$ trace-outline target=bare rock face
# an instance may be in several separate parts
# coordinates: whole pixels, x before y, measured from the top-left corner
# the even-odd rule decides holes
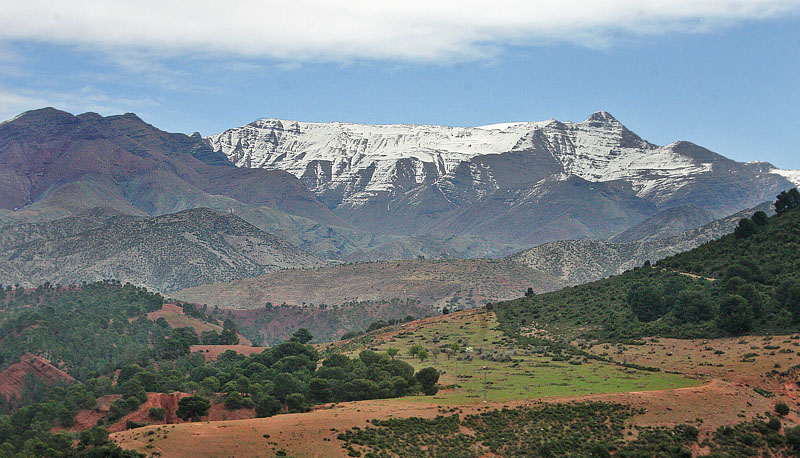
[[[610,237],[668,208],[692,205],[714,217],[721,217],[768,200],[800,179],[796,172],[779,170],[766,163],[739,163],[688,142],[677,142],[664,146],[653,145],[637,136],[607,112],[599,112],[580,123],[554,121],[509,123],[471,128],[410,125],[367,125],[340,123],[314,123],[264,119],[205,138],[209,147],[240,167],[285,170],[300,179],[333,212],[356,227],[368,231],[405,235],[442,234],[483,236],[489,240],[522,246],[562,239]]]

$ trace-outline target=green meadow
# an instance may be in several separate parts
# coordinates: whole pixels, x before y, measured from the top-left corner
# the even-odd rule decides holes
[[[396,357],[408,362],[417,370],[426,367],[434,367],[442,373],[439,382],[443,389],[432,398],[428,396],[407,397],[402,400],[413,402],[435,402],[445,404],[459,404],[482,401],[484,397],[484,376],[486,381],[486,400],[498,402],[551,397],[576,396],[602,393],[659,390],[696,386],[704,382],[675,374],[638,370],[591,359],[573,357],[567,360],[519,348],[499,330],[494,313],[454,314],[442,320],[426,323],[415,329],[399,327],[400,332],[384,343],[376,339],[364,343],[381,352],[393,347],[399,350]],[[481,359],[478,355],[481,351],[509,355],[510,360],[504,361]],[[423,361],[408,352],[415,345],[424,348],[428,357]],[[459,347],[457,353],[450,355],[433,349],[455,344]],[[468,348],[472,349],[472,360],[464,359]]]

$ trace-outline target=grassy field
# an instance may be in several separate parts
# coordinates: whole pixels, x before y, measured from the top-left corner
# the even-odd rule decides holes
[[[765,413],[773,412],[778,402],[788,402],[792,411],[780,420],[788,427],[799,423],[800,397],[796,371],[785,376],[773,374],[776,363],[786,370],[795,364],[798,338],[793,336],[749,337],[687,341],[671,339],[644,339],[644,344],[626,347],[595,345],[590,352],[618,361],[657,367],[687,375],[629,369],[617,364],[574,356],[565,360],[514,348],[514,341],[500,333],[494,314],[478,309],[412,322],[365,335],[349,341],[317,346],[320,351],[340,351],[353,355],[365,349],[381,351],[397,347],[398,356],[418,369],[430,366],[442,371],[440,382],[444,387],[437,395],[329,404],[302,414],[284,414],[262,419],[202,422],[148,427],[116,433],[111,438],[122,446],[163,458],[188,456],[207,457],[276,457],[284,450],[288,457],[348,457],[347,444],[338,439],[340,433],[372,427],[371,419],[433,418],[457,413],[463,418],[469,415],[494,412],[505,407],[526,408],[568,402],[611,402],[629,406],[639,412],[625,422],[625,427],[634,434],[625,438],[634,439],[647,427],[672,428],[679,425],[692,425],[698,428],[701,442],[720,427],[752,419],[766,420]],[[498,362],[473,357],[472,361],[458,361],[456,356],[443,353],[433,356],[433,347],[457,343],[462,351],[471,346],[475,355],[481,350],[492,352],[517,351],[510,361]],[[407,352],[414,344],[426,348],[431,358],[421,362]],[[487,367],[487,404],[483,403],[483,367]],[[710,451],[697,444],[697,453]]]
[[[637,370],[586,358],[576,357],[563,361],[548,355],[536,354],[529,350],[516,348],[511,340],[503,335],[493,313],[480,310],[467,312],[432,318],[402,325],[393,333],[366,337],[358,343],[378,351],[396,348],[400,351],[396,357],[409,363],[418,370],[424,367],[434,367],[441,372],[439,384],[446,387],[433,397],[420,396],[403,398],[406,402],[435,402],[449,405],[475,402],[484,400],[484,375],[487,383],[486,400],[493,402],[618,392],[661,390],[701,385],[704,381],[675,374]],[[468,347],[472,348],[473,359],[459,361],[459,357],[442,353],[434,355],[434,348],[455,343],[460,347],[459,356],[463,358]],[[477,357],[481,351],[512,355],[510,361],[501,362]],[[429,356],[424,362],[408,354],[415,344],[425,348]],[[349,347],[350,354],[358,352],[353,347]]]

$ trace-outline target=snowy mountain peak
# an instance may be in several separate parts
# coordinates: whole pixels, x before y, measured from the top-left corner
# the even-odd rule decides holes
[[[614,116],[609,113],[605,111],[599,111],[594,113],[587,118],[585,122],[588,123],[596,122],[605,123],[613,123],[620,124],[618,120]]]
[[[451,203],[465,199],[474,201],[502,189],[542,181],[564,180],[574,176],[590,182],[625,182],[637,196],[660,205],[668,202],[701,177],[712,176],[716,164],[720,172],[735,170],[739,164],[689,142],[676,142],[663,147],[649,143],[628,129],[608,112],[598,111],[579,123],[552,120],[537,122],[511,122],[472,127],[397,124],[391,125],[372,125],[336,122],[324,123],[264,119],[205,138],[207,143],[239,167],[279,169],[291,172],[331,208],[360,206],[378,200],[393,199],[431,187]],[[778,179],[797,180],[797,175],[776,171],[772,166],[753,166]],[[505,181],[504,176],[514,167],[521,178]],[[507,157],[514,166],[500,166]],[[519,169],[519,160],[532,170]]]

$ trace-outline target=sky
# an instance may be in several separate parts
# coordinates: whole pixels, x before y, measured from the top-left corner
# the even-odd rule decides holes
[[[503,122],[554,119],[580,122],[596,111],[607,111],[640,136],[658,145],[686,139],[739,161],[765,160],[781,168],[800,168],[800,0],[657,0],[467,1],[298,0],[284,2],[246,0],[192,1],[0,0],[0,119],[8,119],[24,111],[50,105],[74,113],[93,111],[106,115],[133,112],[155,126],[168,131],[209,135],[265,117],[319,122],[398,123],[473,126]]]

